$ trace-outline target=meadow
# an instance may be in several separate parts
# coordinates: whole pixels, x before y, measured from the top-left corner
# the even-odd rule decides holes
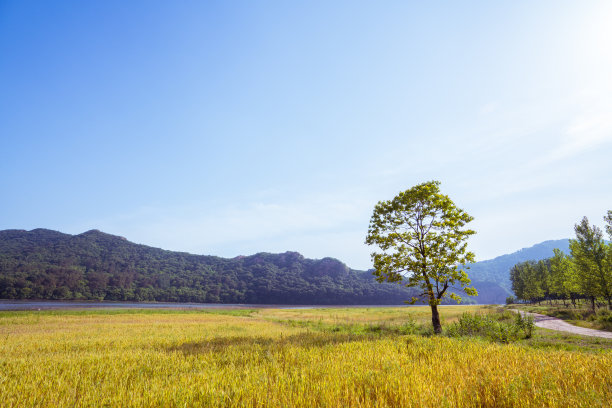
[[[527,341],[510,344],[500,344],[477,338],[453,338],[429,335],[429,310],[425,307],[408,308],[284,309],[183,311],[179,310],[116,310],[0,312],[0,407],[54,406],[188,407],[192,406],[353,407],[403,406],[408,407],[529,407],[533,406],[588,407],[607,406],[612,398],[612,341],[597,339],[579,339],[568,349],[567,341],[540,329]],[[444,324],[455,322],[465,311],[483,310],[475,306],[441,307]]]

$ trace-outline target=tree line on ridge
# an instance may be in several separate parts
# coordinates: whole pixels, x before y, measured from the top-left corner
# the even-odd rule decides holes
[[[78,235],[71,235],[49,230],[38,229],[33,231],[11,230],[0,231],[0,299],[147,301],[217,303],[292,304],[401,304],[415,292],[399,285],[377,283],[371,272],[353,270],[334,258],[308,259],[296,252],[278,254],[262,253],[228,259],[214,256],[205,256],[164,250],[132,243],[123,238],[94,230]]]

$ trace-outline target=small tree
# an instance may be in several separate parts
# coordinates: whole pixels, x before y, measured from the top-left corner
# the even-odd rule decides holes
[[[399,194],[392,200],[379,202],[375,207],[369,226],[365,244],[378,246],[382,251],[371,254],[378,282],[388,281],[419,288],[423,291],[407,303],[413,304],[420,299],[431,307],[433,328],[436,335],[442,331],[437,307],[446,295],[460,303],[461,297],[448,289],[463,290],[467,295],[474,296],[478,293],[473,287],[469,287],[470,281],[466,272],[459,266],[476,261],[473,252],[468,252],[466,240],[475,232],[463,227],[474,219],[461,209],[457,208],[449,197],[440,193],[438,181],[431,181],[416,186]]]

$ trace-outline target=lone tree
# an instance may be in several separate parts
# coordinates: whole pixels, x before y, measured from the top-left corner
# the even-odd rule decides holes
[[[438,181],[430,181],[416,186],[399,194],[391,201],[380,201],[375,207],[369,226],[366,244],[378,246],[382,251],[371,254],[375,270],[374,274],[379,282],[387,281],[421,289],[422,293],[406,302],[412,304],[420,300],[429,304],[431,308],[433,329],[437,335],[442,332],[438,309],[442,299],[447,296],[460,303],[461,297],[448,289],[462,289],[467,295],[474,296],[478,293],[473,287],[469,287],[470,281],[466,272],[458,267],[475,261],[474,253],[467,251],[467,239],[476,232],[463,227],[474,219],[461,209],[457,208],[449,197],[440,193]]]

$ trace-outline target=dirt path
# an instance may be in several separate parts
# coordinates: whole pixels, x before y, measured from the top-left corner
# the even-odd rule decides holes
[[[516,309],[512,309],[513,311],[521,313],[523,315],[530,315],[534,317],[534,322],[537,327],[560,331],[568,332],[574,334],[612,339],[612,332],[610,332],[580,327],[570,324],[558,318],[535,313],[520,311]]]

